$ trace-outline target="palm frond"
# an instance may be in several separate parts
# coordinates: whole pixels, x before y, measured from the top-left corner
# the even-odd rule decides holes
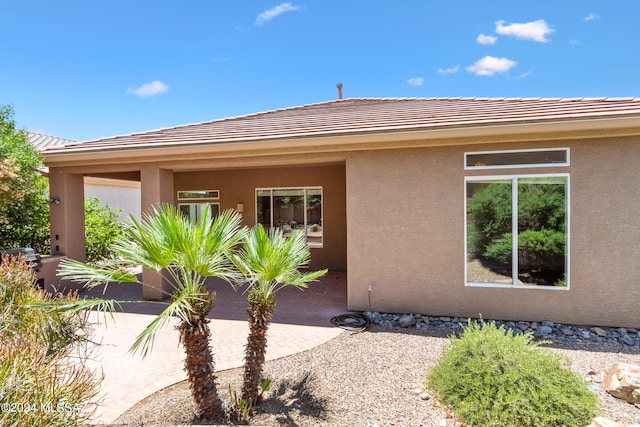
[[[187,290],[174,296],[172,301],[138,336],[129,351],[133,354],[140,350],[144,358],[152,350],[156,335],[173,317],[177,318],[183,322],[189,322],[194,314],[194,303],[198,302],[207,304],[208,300],[205,294],[195,295]]]
[[[84,299],[72,299],[68,300],[62,299],[58,299],[47,301],[32,302],[25,304],[25,307],[30,308],[40,308],[47,309],[52,311],[71,312],[86,311],[91,310],[101,312],[116,312],[116,306],[121,309],[121,301],[101,299],[99,298],[86,298]]]
[[[268,297],[283,287],[290,285],[300,288],[306,288],[308,282],[313,281],[326,274],[327,270],[323,270],[306,273],[300,273],[298,269],[307,265],[309,261],[310,252],[303,233],[295,231],[287,238],[280,229],[271,229],[267,232],[260,223],[249,231],[243,238],[243,247],[232,257],[236,268],[245,276],[245,280],[251,288],[255,288],[256,294]]]
[[[138,282],[137,276],[115,265],[110,265],[103,267],[84,263],[70,259],[64,259],[59,263],[59,267],[57,271],[58,275],[64,279],[86,284],[89,287],[99,284],[104,284],[116,282]]]

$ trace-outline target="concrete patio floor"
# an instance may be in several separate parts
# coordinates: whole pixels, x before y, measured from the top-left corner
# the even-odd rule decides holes
[[[100,391],[101,404],[91,420],[92,424],[101,425],[111,423],[132,406],[144,398],[168,386],[187,379],[183,369],[184,352],[179,344],[178,333],[173,322],[160,332],[154,344],[153,351],[144,358],[139,354],[132,355],[128,350],[137,336],[165,306],[147,302],[138,304],[122,303],[123,311],[112,316],[93,313],[93,318],[98,324],[95,331],[95,340],[100,343],[89,363],[89,367],[105,374]],[[330,272],[319,281],[312,283],[303,291],[290,287],[282,289],[278,294],[278,302],[268,336],[267,361],[308,350],[330,340],[343,331],[330,323],[331,317],[346,312],[346,272]],[[230,285],[213,280],[207,285],[218,294],[211,315],[212,348],[217,371],[240,367],[243,363],[244,352],[248,331],[246,294],[242,290],[235,291]],[[90,296],[100,296],[121,301],[142,301],[141,285],[116,284],[109,285],[104,296],[101,289],[94,289],[84,294]]]

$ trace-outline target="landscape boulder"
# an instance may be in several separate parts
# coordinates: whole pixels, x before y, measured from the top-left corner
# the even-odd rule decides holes
[[[619,362],[603,372],[603,386],[607,392],[616,397],[640,407],[640,366]]]

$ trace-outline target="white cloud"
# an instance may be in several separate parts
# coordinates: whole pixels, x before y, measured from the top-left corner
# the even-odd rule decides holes
[[[505,73],[518,64],[514,61],[507,58],[498,58],[490,56],[485,56],[471,66],[466,67],[466,70],[471,73],[481,76],[492,76],[497,73]]]
[[[600,16],[592,12],[593,13],[589,13],[583,20],[586,22],[587,22],[599,19],[600,17]]]
[[[424,82],[424,78],[422,77],[416,77],[412,78],[409,78],[406,82],[409,86],[413,87],[417,87],[422,86]]]
[[[456,66],[444,69],[443,68],[439,68],[438,71],[439,74],[456,74],[459,70],[460,67],[457,64]]]
[[[476,40],[477,42],[478,43],[484,45],[492,45],[496,43],[498,39],[497,37],[483,34],[479,34]]]
[[[568,42],[572,45],[578,45],[580,44],[579,40],[575,39],[572,39]]]
[[[271,20],[280,15],[286,12],[299,10],[300,7],[287,2],[288,3],[283,3],[271,9],[266,10],[257,16],[255,23],[255,25],[261,25],[266,22]]]
[[[211,58],[211,62],[226,62],[230,60],[232,58],[228,57],[213,57],[215,58]]]
[[[143,84],[139,87],[134,89],[130,88],[127,89],[127,94],[131,94],[142,98],[152,96],[160,95],[168,91],[169,86],[162,82],[158,80],[152,82]]]
[[[519,39],[530,40],[545,43],[550,40],[545,37],[549,34],[555,32],[544,20],[540,20],[523,23],[515,23],[507,25],[504,25],[504,20],[496,21],[496,33],[503,35],[515,37]]]

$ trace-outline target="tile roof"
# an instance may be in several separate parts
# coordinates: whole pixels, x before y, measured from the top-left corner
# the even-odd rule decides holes
[[[640,118],[640,98],[396,98],[350,98],[209,121],[76,143],[70,143],[63,147],[51,147],[46,152],[86,150],[97,151],[124,148],[135,148],[201,144],[210,144],[363,134],[372,133],[446,129],[483,126],[570,121],[584,121],[607,118]]]
[[[66,144],[70,144],[76,142],[71,140],[42,134],[33,132],[27,132],[27,139],[38,151],[42,151],[50,147],[60,147]]]

